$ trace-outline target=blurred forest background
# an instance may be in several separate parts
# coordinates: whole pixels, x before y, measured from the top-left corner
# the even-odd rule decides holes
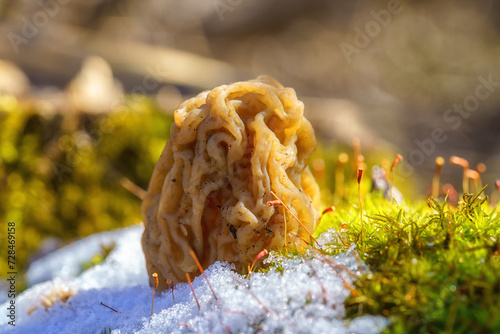
[[[139,206],[141,189],[146,189],[154,165],[168,137],[172,113],[182,100],[221,84],[253,78],[260,74],[272,75],[286,86],[294,88],[306,107],[306,115],[316,130],[330,175],[340,151],[349,152],[353,138],[359,138],[363,152],[369,157],[392,159],[397,152],[405,157],[397,179],[397,186],[413,185],[413,192],[425,196],[434,168],[434,157],[456,155],[467,158],[473,167],[481,161],[488,166],[482,181],[491,185],[500,173],[500,1],[488,0],[429,1],[251,0],[107,0],[0,0],[0,220],[16,222],[19,272],[27,268],[29,261],[60,246],[71,239],[141,221]],[[446,164],[443,179],[460,187],[461,168]],[[1,249],[6,249],[6,227],[0,233]],[[333,177],[327,176],[326,185],[333,187]]]

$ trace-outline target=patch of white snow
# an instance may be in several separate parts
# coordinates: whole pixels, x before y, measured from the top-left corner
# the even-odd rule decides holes
[[[51,280],[37,284],[22,293],[16,300],[16,327],[9,326],[7,317],[0,318],[0,332],[33,333],[100,333],[109,328],[115,333],[261,333],[380,333],[389,323],[384,317],[364,316],[351,321],[345,319],[344,299],[349,295],[349,290],[344,285],[352,279],[349,273],[325,259],[332,259],[354,273],[359,272],[358,263],[350,252],[333,257],[284,258],[272,253],[266,262],[275,262],[279,270],[272,270],[266,273],[254,273],[248,278],[234,272],[230,264],[217,262],[205,271],[215,291],[216,300],[202,275],[193,280],[193,286],[200,305],[199,310],[188,284],[178,284],[174,290],[175,301],[170,291],[156,294],[154,302],[154,315],[150,318],[152,289],[149,285],[140,240],[143,228],[141,224],[129,228],[94,235],[53,253],[33,264],[31,273],[38,279],[49,276]],[[83,259],[91,258],[100,242],[116,242],[116,247],[102,264],[93,267],[75,277],[70,275]],[[51,291],[69,291],[74,295],[65,302],[57,301],[45,310],[42,301]],[[100,303],[113,307],[118,313],[107,308]],[[0,307],[5,310],[8,305],[4,303]]]

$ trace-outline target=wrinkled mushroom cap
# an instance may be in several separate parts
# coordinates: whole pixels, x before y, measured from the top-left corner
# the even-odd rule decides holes
[[[319,189],[307,165],[308,159],[317,144],[311,124],[303,117],[303,103],[298,100],[293,89],[284,87],[273,78],[261,76],[254,80],[224,85],[202,93],[182,103],[175,112],[175,122],[172,126],[171,135],[155,168],[142,207],[145,229],[142,240],[149,277],[154,271],[160,275],[160,289],[166,289],[165,279],[170,279],[175,283],[186,281],[185,273],[198,274],[197,266],[189,252],[192,248],[205,269],[216,261],[227,261],[234,264],[239,272],[243,272],[261,250],[280,250],[285,247],[301,249],[309,244],[309,235],[288,212],[284,218],[282,206],[268,206],[267,202],[273,199],[271,190],[287,205],[309,231],[313,232],[318,222]]]

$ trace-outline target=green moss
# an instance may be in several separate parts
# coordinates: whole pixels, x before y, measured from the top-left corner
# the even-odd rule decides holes
[[[101,247],[100,251],[93,255],[89,260],[84,262],[80,264],[81,272],[82,272],[91,268],[103,262],[108,256],[115,247],[116,246],[115,242],[113,242],[108,245],[106,245],[102,244]]]
[[[497,208],[490,208],[486,199],[476,195],[464,194],[457,208],[452,208],[445,202],[439,202],[431,198],[427,201],[400,205],[390,203],[378,194],[367,194],[364,203],[363,234],[361,228],[358,204],[356,199],[342,209],[324,214],[316,235],[333,227],[338,231],[342,231],[345,244],[355,243],[359,256],[370,267],[370,272],[357,278],[354,284],[359,296],[347,298],[345,302],[348,316],[355,317],[361,314],[385,315],[391,319],[391,325],[386,331],[392,333],[469,333],[500,332],[500,298],[500,217]]]
[[[98,232],[126,226],[142,221],[140,206],[141,200],[121,186],[124,177],[146,190],[155,164],[169,136],[172,117],[160,111],[150,99],[131,99],[115,110],[106,114],[92,114],[70,113],[61,110],[48,115],[35,107],[22,104],[13,98],[0,98],[0,219],[5,222],[16,222],[16,269],[19,273],[18,290],[25,289],[23,274],[31,257],[38,249],[43,239],[48,236],[54,236],[66,242]],[[0,272],[6,273],[7,260],[0,264]]]
[[[391,319],[391,326],[385,331],[393,333],[475,333],[500,332],[500,216],[498,208],[490,208],[486,197],[464,194],[457,209],[434,199],[396,204],[390,202],[378,193],[369,193],[370,185],[366,176],[361,188],[364,200],[362,222],[356,182],[350,161],[341,169],[337,169],[338,150],[321,145],[311,160],[322,159],[326,168],[315,172],[326,206],[335,205],[336,209],[323,215],[314,237],[334,228],[338,235],[337,242],[324,250],[333,255],[345,251],[354,242],[359,256],[371,269],[353,282],[358,295],[347,298],[345,302],[348,318],[364,314],[385,315]],[[145,190],[155,164],[168,138],[172,118],[164,114],[148,99],[133,99],[109,114],[97,115],[58,113],[43,115],[36,108],[20,105],[15,98],[0,97],[0,220],[16,222],[16,260],[19,274],[18,289],[24,289],[24,272],[30,256],[37,250],[44,237],[55,236],[66,241],[98,232],[128,225],[141,221],[140,200],[119,184],[125,177]],[[85,269],[102,261],[110,250],[105,250],[81,267]],[[366,157],[365,163],[369,166],[379,162],[382,151]],[[260,271],[283,269],[277,259]],[[283,252],[279,256],[303,256],[295,251]],[[410,182],[406,182],[405,195],[414,190]],[[0,267],[6,273],[6,260]],[[338,181],[344,179],[341,186]]]

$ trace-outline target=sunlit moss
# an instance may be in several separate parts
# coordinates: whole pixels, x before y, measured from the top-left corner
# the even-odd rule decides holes
[[[101,244],[99,252],[95,254],[88,260],[80,264],[80,268],[81,272],[82,272],[91,268],[92,267],[97,265],[103,262],[108,256],[111,252],[116,246],[117,245],[113,242],[108,245],[102,244]]]
[[[353,282],[358,296],[351,296],[345,302],[348,316],[355,317],[361,314],[385,315],[392,321],[387,333],[467,333],[500,332],[500,215],[497,207],[490,209],[487,198],[465,194],[456,208],[436,200],[422,201],[390,202],[379,192],[370,193],[369,168],[361,186],[364,203],[363,226],[360,221],[357,187],[350,162],[340,171],[345,181],[341,192],[335,190],[339,185],[335,173],[341,151],[349,152],[349,147],[342,150],[321,146],[311,159],[323,159],[316,171],[326,208],[335,203],[335,209],[323,215],[314,236],[329,231],[338,234],[337,244],[324,248],[328,253],[336,254],[346,250],[354,242],[359,257],[371,268]],[[133,224],[141,220],[140,200],[119,184],[125,177],[145,190],[155,164],[167,140],[172,119],[158,110],[149,99],[133,97],[115,111],[102,115],[65,114],[41,115],[35,110],[23,107],[15,100],[6,101],[0,97],[0,220],[16,222],[16,243],[20,290],[24,289],[23,272],[31,254],[36,252],[43,238],[50,235],[69,240],[101,231]],[[368,168],[381,160],[381,152],[367,157],[365,162]],[[106,257],[98,253],[86,267],[99,263]],[[280,271],[279,263],[271,263],[270,267]],[[413,186],[408,182],[403,193]],[[302,256],[290,251],[287,256]],[[0,266],[7,273],[4,261]]]
[[[333,228],[340,234],[346,244],[355,243],[359,256],[369,266],[370,271],[359,277],[354,283],[358,297],[350,296],[345,303],[349,317],[355,317],[364,314],[376,314],[391,318],[391,325],[385,332],[398,333],[476,333],[500,331],[500,302],[498,298],[500,291],[500,216],[497,208],[490,208],[486,200],[476,195],[464,194],[457,209],[431,198],[426,202],[405,203],[401,205],[390,203],[377,193],[365,195],[364,234],[360,234],[359,210],[355,196],[342,210],[336,210],[324,215],[317,233]]]
[[[35,253],[44,237],[54,236],[66,241],[101,231],[134,224],[141,220],[140,200],[120,185],[120,179],[125,178],[146,189],[154,166],[169,135],[172,118],[158,109],[150,99],[146,98],[125,103],[110,113],[97,115],[68,113],[63,110],[50,114],[37,109],[38,104],[28,106],[2,96],[0,102],[0,220],[16,222],[16,263],[20,281],[31,255]],[[5,260],[0,266],[3,273],[7,272]]]

